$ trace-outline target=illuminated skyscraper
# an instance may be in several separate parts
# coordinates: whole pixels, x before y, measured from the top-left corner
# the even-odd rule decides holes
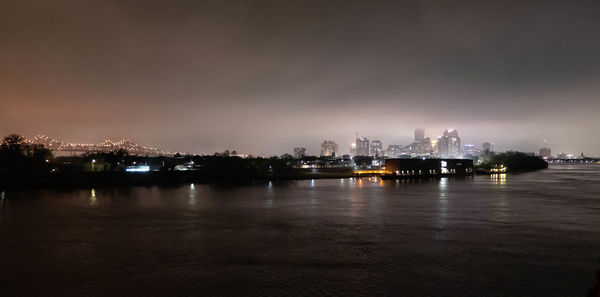
[[[352,143],[350,149],[350,156],[355,156],[356,154],[356,143]]]
[[[335,142],[330,140],[326,140],[322,143],[321,148],[321,156],[330,156],[334,157],[338,155],[338,144]]]
[[[443,136],[439,137],[437,142],[438,148],[438,155],[444,157],[460,157],[461,153],[460,138],[459,138],[457,130],[451,129],[445,131]]]
[[[430,143],[431,149],[433,155],[438,155],[438,139],[433,139],[429,141],[431,142]]]
[[[369,156],[369,141],[367,138],[363,137],[360,137],[356,139],[356,155],[359,156]]]
[[[373,140],[370,145],[371,155],[375,156],[376,157],[381,157],[384,155],[383,152],[383,148],[382,141],[380,140]]]
[[[392,157],[396,157],[400,156],[403,152],[403,146],[401,145],[388,145],[387,151],[386,152],[387,156]]]

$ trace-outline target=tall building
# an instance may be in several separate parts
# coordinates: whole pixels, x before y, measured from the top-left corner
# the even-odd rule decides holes
[[[438,155],[438,139],[433,139],[429,141],[431,142],[430,143],[431,149],[433,155]]]
[[[459,138],[457,130],[451,129],[444,131],[443,136],[439,137],[437,142],[438,150],[438,155],[445,157],[460,157],[461,153],[460,138]]]
[[[413,155],[425,155],[430,154],[431,150],[431,141],[429,137],[425,137],[418,141],[411,144],[411,150],[410,150]]]
[[[539,153],[540,156],[544,158],[550,158],[551,156],[551,149],[549,148],[540,148]]]
[[[382,141],[380,140],[373,140],[370,145],[371,155],[375,156],[376,157],[383,157],[384,153],[383,152],[383,148]]]
[[[298,159],[300,159],[307,155],[306,154],[307,149],[303,147],[296,147],[298,148],[294,148],[294,157]]]
[[[425,130],[420,128],[416,129],[415,128],[414,135],[414,142],[420,142],[424,140],[425,136]]]
[[[357,147],[356,143],[352,143],[350,149],[350,156],[355,156],[356,154],[356,147]]]
[[[397,157],[401,155],[404,152],[403,147],[402,145],[388,145],[388,147],[386,151],[386,155],[390,157]]]
[[[360,137],[356,139],[356,155],[359,156],[369,156],[369,141],[367,138],[363,137]]]
[[[338,155],[338,145],[336,142],[329,140],[324,140],[321,146],[321,152],[320,156],[330,156],[334,157]]]
[[[491,143],[487,142],[484,142],[482,145],[482,150],[483,152],[488,151],[493,151],[493,147]]]
[[[477,154],[476,149],[474,144],[466,144],[463,146],[463,150],[465,154],[465,155],[469,155],[474,156]]]

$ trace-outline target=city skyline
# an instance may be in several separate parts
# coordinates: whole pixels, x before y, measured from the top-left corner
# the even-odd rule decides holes
[[[449,3],[401,1],[371,3],[362,1],[239,1],[234,4],[217,1],[169,1],[169,5],[145,1],[112,1],[86,2],[36,1],[3,1],[0,5],[0,134],[47,135],[75,142],[130,138],[140,143],[168,150],[208,153],[230,149],[256,154],[281,154],[301,145],[316,153],[323,139],[337,140],[341,152],[347,152],[355,132],[391,144],[410,144],[414,127],[423,127],[433,138],[446,129],[456,128],[468,143],[494,142],[496,149],[535,152],[546,145],[556,152],[600,155],[600,144],[597,112],[600,108],[600,58],[600,20],[596,15],[600,2],[570,5],[560,1],[494,2],[453,1]]]
[[[235,151],[242,156],[276,156],[287,154],[297,157],[300,155],[305,156],[331,156],[331,152],[335,152],[335,156],[350,155],[373,155],[374,142],[378,144],[374,147],[381,149],[382,154],[377,155],[386,157],[402,155],[407,153],[407,149],[414,150],[411,146],[417,144],[425,139],[431,147],[426,149],[418,148],[411,152],[414,156],[430,154],[434,156],[460,156],[469,154],[469,151],[484,151],[488,149],[492,151],[519,151],[514,149],[498,150],[494,144],[486,141],[479,143],[465,142],[459,137],[456,149],[463,154],[450,154],[444,153],[438,154],[437,149],[438,141],[448,133],[457,133],[457,129],[447,129],[437,137],[432,137],[428,134],[426,129],[418,128],[413,130],[414,136],[411,142],[405,144],[388,142],[380,139],[371,139],[355,132],[355,136],[364,141],[366,146],[358,153],[352,151],[358,139],[356,139],[346,151],[339,149],[345,147],[335,140],[324,140],[320,142],[317,149],[312,149],[307,146],[295,146],[284,152],[268,153],[261,152],[257,153],[250,153],[231,148],[225,148],[212,152],[167,151],[160,148],[141,145],[129,138],[116,141],[109,139],[86,143],[78,142],[78,143],[54,139],[43,134],[39,134],[32,137],[25,137],[26,142],[44,145],[51,150],[68,152],[72,150],[81,151],[110,151],[122,148],[134,154],[167,155],[181,154],[198,155],[209,155],[226,151]],[[545,157],[550,156],[555,157],[564,156],[578,156],[582,153],[586,156],[596,157],[596,155],[579,152],[553,151],[553,156],[545,151],[550,149],[544,141],[545,145],[533,151],[521,151],[528,153],[533,153]],[[398,153],[390,153],[389,149],[398,150]],[[417,133],[423,136],[418,141]],[[325,149],[327,153],[323,153]]]

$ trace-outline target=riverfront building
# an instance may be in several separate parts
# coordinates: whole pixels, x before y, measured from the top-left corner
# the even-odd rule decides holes
[[[461,176],[473,174],[473,160],[467,159],[428,159],[414,158],[410,159],[404,158],[385,159],[385,170],[391,178],[398,177],[411,177],[444,176],[450,176],[454,175]]]

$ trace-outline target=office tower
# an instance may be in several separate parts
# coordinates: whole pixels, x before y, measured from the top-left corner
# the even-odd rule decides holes
[[[461,157],[460,143],[460,139],[457,130],[450,129],[443,132],[443,136],[439,137],[437,142],[438,148],[438,155],[444,157]]]
[[[322,143],[321,148],[321,156],[329,156],[334,157],[338,155],[338,144],[335,142],[330,140],[326,140]]]
[[[369,141],[367,138],[363,137],[360,137],[356,139],[356,155],[359,156],[369,156]]]
[[[384,153],[383,152],[383,148],[382,141],[380,140],[373,140],[370,145],[371,155],[375,156],[376,157],[383,157]]]
[[[430,153],[431,151],[431,141],[429,137],[424,137],[424,138],[417,142],[412,143],[410,152],[414,155],[425,155]]]
[[[431,142],[430,143],[431,151],[433,155],[438,155],[438,139],[433,139],[429,141]]]
[[[298,148],[294,148],[294,157],[298,159],[300,159],[307,155],[306,154],[307,149],[303,147],[296,147]]]
[[[390,157],[397,157],[401,155],[404,151],[404,146],[402,145],[388,145],[388,147],[386,150],[386,155]]]
[[[415,129],[414,134],[414,142],[421,142],[425,137],[425,133],[424,129],[422,129],[418,128],[420,129]]]
[[[352,143],[350,149],[350,156],[356,156],[356,150],[357,146],[356,143]]]
[[[539,151],[539,155],[544,158],[550,158],[551,156],[551,149],[549,148],[541,148]]]

